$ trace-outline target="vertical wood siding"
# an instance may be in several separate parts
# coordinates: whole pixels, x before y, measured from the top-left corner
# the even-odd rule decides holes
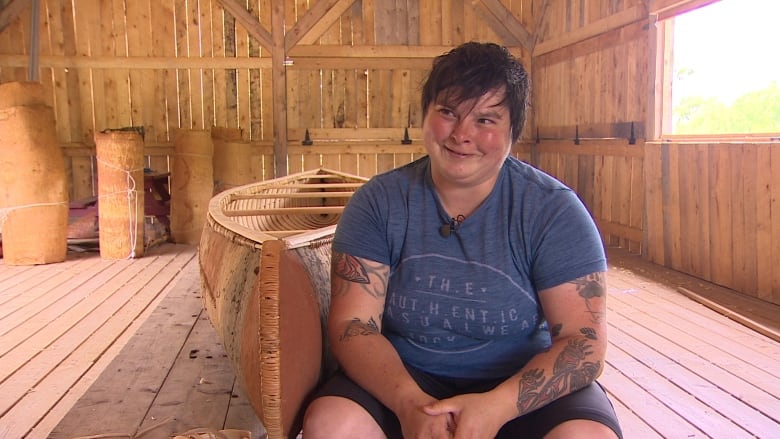
[[[424,155],[420,139],[419,88],[435,55],[468,40],[491,40],[507,45],[532,70],[533,96],[527,128],[513,154],[553,175],[576,190],[600,226],[606,244],[622,246],[652,261],[775,303],[780,303],[780,212],[776,201],[780,193],[780,147],[776,144],[705,144],[645,143],[649,78],[647,1],[635,0],[284,0],[286,33],[301,31],[300,22],[316,30],[284,50],[290,61],[285,70],[288,173],[324,166],[369,177]],[[94,133],[110,128],[143,126],[148,167],[162,172],[170,169],[172,131],[178,128],[206,129],[213,126],[239,128],[252,149],[252,177],[258,180],[274,177],[274,101],[271,54],[242,22],[223,9],[219,0],[41,0],[40,79],[49,92],[57,121],[57,132],[66,156],[73,201],[96,195]],[[0,33],[0,82],[27,80],[31,12],[26,10]],[[271,31],[274,0],[236,0],[265,29]],[[526,48],[510,22],[519,23],[533,35]],[[339,11],[316,22],[310,17],[326,4]],[[405,127],[409,129],[413,145],[401,145]],[[314,145],[301,145],[307,129]],[[496,9],[508,14],[497,20]]]
[[[647,187],[647,230],[646,251],[649,260],[767,301],[780,303],[780,203],[780,143],[717,143],[713,144],[681,143],[647,143],[646,148],[645,167]]]
[[[95,196],[94,132],[135,125],[144,127],[148,166],[161,172],[169,169],[169,150],[173,130],[179,128],[206,129],[213,126],[240,128],[257,152],[251,165],[255,179],[272,177],[273,156],[267,152],[274,139],[270,52],[216,0],[41,0],[40,79],[49,91],[58,123],[58,134],[66,152],[72,200]],[[350,129],[340,134],[330,134],[328,139],[365,141],[350,130],[396,128],[391,138],[380,134],[380,140],[400,142],[405,127],[420,128],[419,89],[434,56],[449,47],[472,39],[501,41],[501,36],[491,30],[491,16],[482,4],[475,6],[461,0],[437,0],[432,2],[416,0],[357,0],[348,5],[329,27],[288,50],[292,64],[286,67],[287,107],[286,118],[291,148],[299,144],[305,130]],[[369,176],[407,162],[417,153],[364,152],[342,159],[337,155],[306,152],[289,156],[290,172],[326,165],[341,167]],[[0,82],[26,80],[29,50],[30,8],[0,33]],[[415,47],[430,46],[443,48],[425,57],[349,61],[349,50],[359,46]],[[288,32],[323,0],[285,0],[285,27]],[[238,0],[265,29],[271,29],[272,0]],[[532,0],[503,0],[503,7],[527,26],[532,26]],[[295,50],[303,48],[309,55],[298,57]]]
[[[635,137],[644,138],[645,130],[648,58],[647,41],[647,16],[642,2],[638,0],[609,1],[605,0],[567,1],[550,1],[540,29],[539,40],[534,51],[533,65],[534,93],[534,117],[540,136],[553,139],[574,138],[578,129],[580,138],[628,138],[633,124]],[[567,44],[567,35],[580,35],[586,31],[597,35],[573,44]],[[624,15],[627,24],[610,31],[610,20]]]

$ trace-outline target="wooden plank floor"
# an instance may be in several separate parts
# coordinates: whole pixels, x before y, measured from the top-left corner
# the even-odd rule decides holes
[[[645,262],[614,249],[610,253],[609,336],[608,366],[600,380],[613,396],[623,425],[630,437],[699,438],[780,438],[780,343],[756,332],[678,293],[679,287],[714,295],[727,295],[729,291]],[[774,328],[780,334],[780,307],[764,304],[760,312],[752,317]],[[756,305],[751,301],[732,299],[734,306],[746,310]]]
[[[112,433],[130,437],[150,424],[163,423],[159,430],[144,437],[167,437],[172,430],[188,420],[193,427],[219,416],[216,406],[223,405],[222,423],[254,426],[258,438],[262,427],[244,397],[233,389],[234,376],[214,332],[202,311],[196,248],[192,246],[166,244],[150,249],[141,259],[112,261],[102,260],[96,252],[69,252],[66,262],[39,266],[6,266],[0,262],[0,438],[22,438],[71,437]],[[187,414],[173,413],[177,408],[176,396],[185,400],[202,411]],[[182,395],[190,385],[186,381],[197,375],[196,396]],[[207,398],[201,405],[198,397]]]
[[[261,424],[238,385],[225,352],[202,307],[197,263],[194,257],[183,270],[183,276],[89,390],[74,406],[50,434],[51,438],[68,438],[101,435],[153,438],[165,438],[197,428],[210,428],[216,430],[231,428],[251,431],[253,438],[263,437],[264,431]]]
[[[195,247],[164,244],[136,260],[102,261],[96,253],[70,254],[65,263],[31,267],[0,266],[0,438],[69,438],[89,436],[163,438],[197,427],[246,429],[257,439],[265,433],[235,379],[223,349],[201,308]],[[678,293],[678,286],[707,295],[780,333],[780,307],[737,299],[729,291],[644,262],[617,249],[610,249],[609,305],[610,339],[607,366],[600,380],[612,396],[627,438],[780,438],[780,343]]]

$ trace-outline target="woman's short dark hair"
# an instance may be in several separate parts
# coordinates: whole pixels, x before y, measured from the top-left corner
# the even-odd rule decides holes
[[[432,70],[423,86],[422,95],[422,104],[423,116],[427,112],[429,104],[443,100],[449,104],[456,104],[480,97],[491,90],[505,89],[504,103],[509,110],[513,144],[519,139],[525,120],[530,88],[530,83],[527,72],[520,61],[510,54],[505,47],[492,43],[467,42],[434,59]]]

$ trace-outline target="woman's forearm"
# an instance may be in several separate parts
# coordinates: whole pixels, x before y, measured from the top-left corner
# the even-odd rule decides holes
[[[330,339],[334,354],[346,375],[396,413],[403,407],[407,407],[411,404],[422,405],[429,403],[432,399],[423,392],[409,374],[391,343],[380,333],[373,317],[367,322],[355,318],[333,326]]]
[[[595,332],[583,328],[582,335],[576,336],[562,337],[556,340],[548,351],[538,354],[520,371],[494,390],[502,395],[500,399],[507,404],[513,403],[516,409],[516,416],[520,416],[540,408],[559,398],[590,385],[601,373],[604,366],[605,342],[599,339]]]

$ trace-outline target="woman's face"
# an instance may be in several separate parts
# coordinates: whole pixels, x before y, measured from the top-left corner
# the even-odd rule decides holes
[[[511,128],[509,111],[506,105],[502,103],[504,96],[504,89],[490,91],[479,98],[457,104],[445,102],[441,100],[433,102],[427,110],[423,126],[424,145],[431,160],[432,177],[437,186],[454,186],[463,187],[494,183],[502,165],[511,150]]]

